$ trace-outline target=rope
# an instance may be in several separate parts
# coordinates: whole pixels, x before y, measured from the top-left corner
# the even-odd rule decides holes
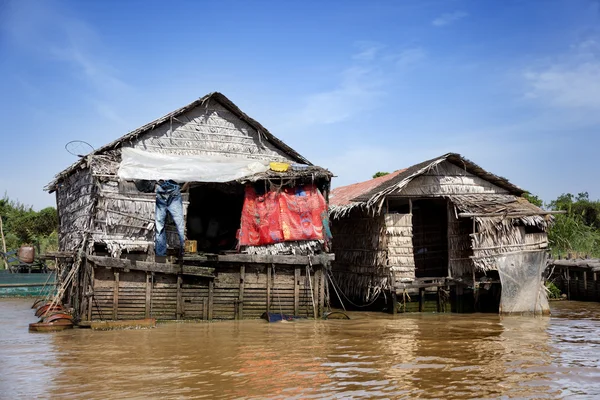
[[[351,304],[356,307],[362,308],[370,306],[378,300],[378,297],[374,298],[370,303],[362,305],[358,305],[351,301],[342,290],[337,283],[334,278],[331,278],[335,290],[336,285],[337,287],[337,288],[346,300]]]

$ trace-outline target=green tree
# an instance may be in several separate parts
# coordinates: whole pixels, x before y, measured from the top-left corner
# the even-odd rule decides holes
[[[542,207],[543,205],[543,201],[536,195],[526,192],[521,196],[523,197],[529,201],[531,203],[539,207]]]
[[[380,172],[376,172],[373,176],[373,178],[376,178],[387,175],[390,173],[388,172],[384,172],[378,171]]]

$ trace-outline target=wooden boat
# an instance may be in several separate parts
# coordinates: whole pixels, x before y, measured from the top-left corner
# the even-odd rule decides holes
[[[29,324],[29,331],[36,332],[51,332],[60,331],[73,328],[73,322],[68,319],[58,319],[52,322],[43,322],[33,323]]]
[[[62,305],[57,304],[51,305],[53,304],[49,303],[38,308],[36,312],[35,311],[35,316],[40,317],[41,317],[56,311],[64,311],[64,309]]]
[[[43,317],[43,322],[46,323],[50,323],[58,321],[71,321],[72,324],[73,317],[71,315],[63,313],[56,313],[44,318]]]

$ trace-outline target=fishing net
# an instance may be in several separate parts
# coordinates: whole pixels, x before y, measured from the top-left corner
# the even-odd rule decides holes
[[[502,292],[500,310],[501,314],[535,314],[540,315],[549,313],[549,305],[542,275],[546,267],[547,255],[545,251],[538,251],[536,252],[527,252],[503,255],[497,259],[497,266],[502,286]]]

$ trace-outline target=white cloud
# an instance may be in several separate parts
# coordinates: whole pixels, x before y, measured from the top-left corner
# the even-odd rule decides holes
[[[542,63],[538,66],[526,69],[523,74],[526,85],[525,97],[529,99],[534,99],[541,104],[564,109],[585,110],[600,110],[600,53],[597,40],[593,39],[587,39],[571,47],[571,52]]]
[[[376,56],[386,47],[380,43],[363,41],[356,44],[359,50],[360,51],[351,57],[356,60],[367,61],[371,61],[376,58]]]
[[[418,47],[408,48],[397,54],[390,52],[382,52],[386,47],[380,43],[358,42],[359,51],[351,57],[353,62],[339,74],[339,83],[330,90],[308,95],[304,100],[304,104],[299,111],[295,122],[302,124],[329,124],[336,123],[353,118],[360,118],[363,113],[377,107],[379,100],[387,94],[387,87],[393,83],[396,74],[404,67],[413,66],[426,57],[425,51]]]
[[[86,96],[94,95],[92,102],[101,115],[111,115],[117,118],[117,113],[111,105],[111,100],[118,96],[122,91],[130,89],[128,85],[118,77],[119,71],[107,63],[102,55],[102,44],[97,34],[91,26],[78,18],[69,15],[67,10],[61,9],[55,2],[34,2],[26,0],[9,2],[0,25],[14,44],[24,50],[47,62],[58,62],[72,69],[84,84],[88,85],[91,90]]]
[[[436,18],[432,21],[432,25],[436,27],[441,27],[449,25],[458,21],[459,20],[464,18],[468,16],[468,13],[461,11],[455,11],[455,12],[443,14]]]
[[[425,50],[419,47],[410,48],[403,51],[397,56],[396,61],[396,65],[400,67],[406,67],[411,66],[423,60],[426,56]]]

